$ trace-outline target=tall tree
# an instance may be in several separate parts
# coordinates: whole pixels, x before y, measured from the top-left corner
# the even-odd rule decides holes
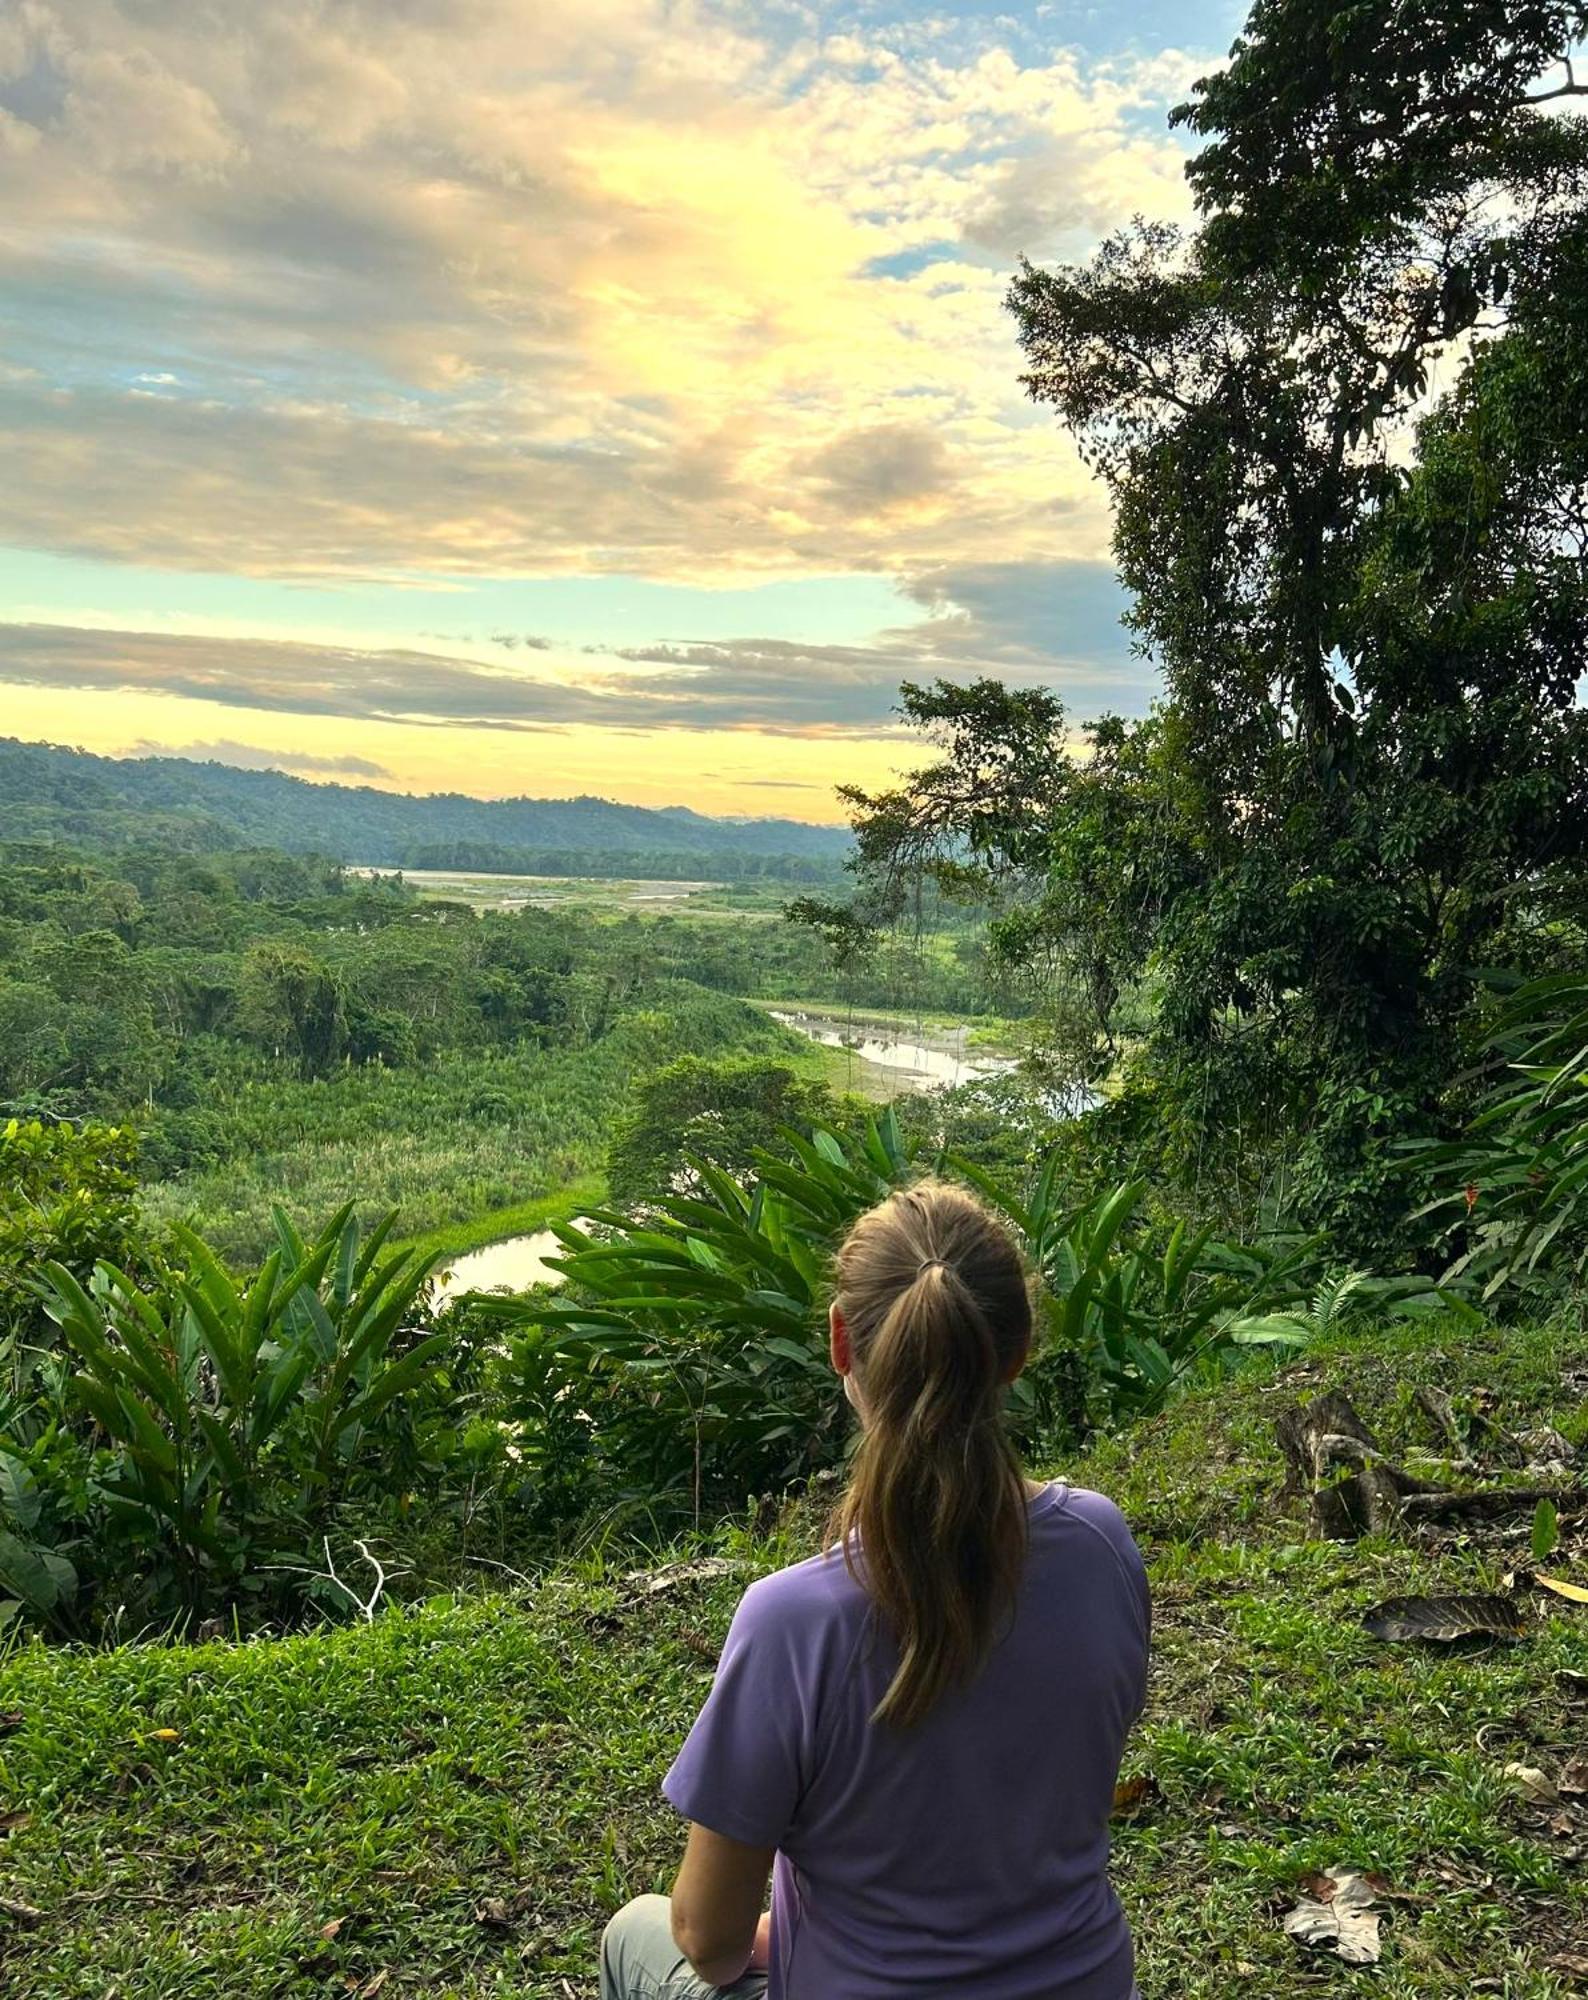
[[[1201,82],[1175,118],[1208,141],[1188,169],[1202,217],[1195,234],[1137,222],[1081,267],[1021,270],[1010,292],[1034,399],[1052,405],[1113,495],[1117,557],[1140,646],[1163,670],[1163,707],[1144,723],[1104,723],[1091,776],[1048,788],[1048,885],[1025,941],[1096,962],[1100,994],[1151,977],[1159,1005],[1146,1071],[1197,1134],[1198,1161],[1257,1131],[1310,1219],[1377,1228],[1378,1157],[1392,1128],[1434,1106],[1481,964],[1544,950],[1550,924],[1588,908],[1588,725],[1576,694],[1588,661],[1588,135],[1569,55],[1588,8],[1488,0],[1342,5],[1336,0],[1259,0],[1225,70]],[[908,799],[857,801],[862,854],[875,861],[889,829],[930,820],[929,786]],[[921,719],[943,720],[946,694]]]
[[[240,1031],[276,1054],[293,1056],[305,1077],[326,1074],[342,1051],[345,1039],[344,997],[333,973],[308,947],[286,940],[268,940],[252,946],[242,960],[237,997],[237,1018]]]

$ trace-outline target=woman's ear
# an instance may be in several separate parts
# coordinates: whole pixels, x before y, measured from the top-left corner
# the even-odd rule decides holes
[[[829,1309],[830,1355],[833,1368],[841,1376],[847,1377],[852,1371],[852,1357],[848,1327],[835,1299]]]

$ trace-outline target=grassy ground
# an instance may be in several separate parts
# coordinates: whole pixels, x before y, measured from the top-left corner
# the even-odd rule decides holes
[[[805,1519],[796,1511],[772,1539],[723,1538],[737,1569],[648,1595],[613,1572],[571,1571],[518,1595],[435,1601],[356,1629],[271,1642],[82,1654],[28,1647],[0,1667],[0,1895],[38,1915],[0,1915],[0,1981],[9,2000],[202,2000],[321,1994],[587,1996],[599,1926],[628,1893],[665,1882],[680,1836],[655,1787],[706,1686],[712,1655],[746,1575],[804,1552]],[[1068,1470],[1120,1498],[1149,1552],[1158,1611],[1152,1700],[1127,1768],[1154,1781],[1144,1808],[1118,1826],[1115,1871],[1138,1934],[1144,2000],[1286,1999],[1365,1988],[1394,2000],[1486,1993],[1537,2000],[1588,1990],[1566,1965],[1588,1947],[1588,1801],[1551,1812],[1526,1804],[1503,1772],[1511,1760],[1555,1772],[1588,1749],[1588,1610],[1542,1599],[1521,1643],[1441,1650],[1380,1645],[1360,1628],[1363,1607],[1411,1589],[1490,1590],[1526,1548],[1484,1537],[1432,1546],[1308,1543],[1297,1503],[1283,1497],[1271,1421],[1285,1400],[1338,1383],[1396,1451],[1429,1436],[1411,1401],[1416,1382],[1491,1392],[1501,1422],[1553,1421],[1580,1443],[1588,1434],[1580,1339],[1560,1333],[1432,1339],[1426,1334],[1337,1346],[1289,1371],[1194,1400]],[[1302,1876],[1331,1864],[1380,1871],[1390,1886],[1384,1964],[1364,1973],[1294,1944],[1279,1927]],[[1552,1563],[1588,1581],[1588,1548],[1569,1538]]]
[[[855,1051],[810,1042],[808,1058],[791,1058],[791,1065],[823,1081],[836,1096],[853,1095],[880,1107],[900,1095],[901,1076],[898,1071],[866,1060]]]
[[[601,1204],[607,1195],[604,1175],[589,1174],[573,1180],[554,1193],[484,1213],[469,1220],[435,1228],[421,1234],[396,1240],[392,1247],[415,1247],[434,1260],[454,1259],[482,1247],[543,1230]]]
[[[785,883],[734,883],[592,877],[514,876],[475,871],[408,871],[404,878],[423,900],[465,902],[480,909],[575,908],[603,916],[685,914],[691,917],[749,917],[768,922],[779,918],[783,907],[800,889]]]

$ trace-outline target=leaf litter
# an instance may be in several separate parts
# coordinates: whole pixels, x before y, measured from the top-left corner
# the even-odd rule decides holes
[[[1517,1762],[1509,1762],[1503,1768],[1503,1775],[1529,1803],[1551,1807],[1560,1805],[1561,1794],[1556,1784],[1542,1769]]]
[[[1120,1779],[1115,1789],[1112,1811],[1113,1818],[1130,1818],[1140,1813],[1150,1800],[1157,1796],[1159,1789],[1156,1778],[1151,1772]]]
[[[1510,1640],[1520,1637],[1524,1629],[1521,1607],[1514,1599],[1495,1595],[1467,1595],[1442,1597],[1416,1596],[1389,1599],[1365,1612],[1361,1623],[1372,1636],[1387,1641],[1424,1641],[1445,1643],[1476,1636]]]
[[[1302,1943],[1330,1948],[1344,1963],[1362,1965],[1379,1963],[1382,1953],[1378,1904],[1385,1888],[1377,1877],[1353,1870],[1332,1867],[1304,1881],[1304,1892],[1283,1920],[1283,1931]]]

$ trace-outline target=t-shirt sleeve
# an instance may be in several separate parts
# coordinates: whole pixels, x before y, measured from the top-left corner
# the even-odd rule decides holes
[[[1146,1698],[1146,1662],[1151,1643],[1152,1612],[1149,1582],[1144,1559],[1121,1510],[1102,1494],[1080,1490],[1071,1497],[1076,1513],[1111,1547],[1140,1638],[1142,1667],[1137,1705],[1138,1717]]]
[[[755,1847],[775,1848],[783,1843],[805,1784],[809,1722],[814,1696],[808,1662],[802,1666],[798,1624],[763,1582],[747,1591],[732,1621],[710,1693],[661,1789],[682,1816],[730,1839]]]

